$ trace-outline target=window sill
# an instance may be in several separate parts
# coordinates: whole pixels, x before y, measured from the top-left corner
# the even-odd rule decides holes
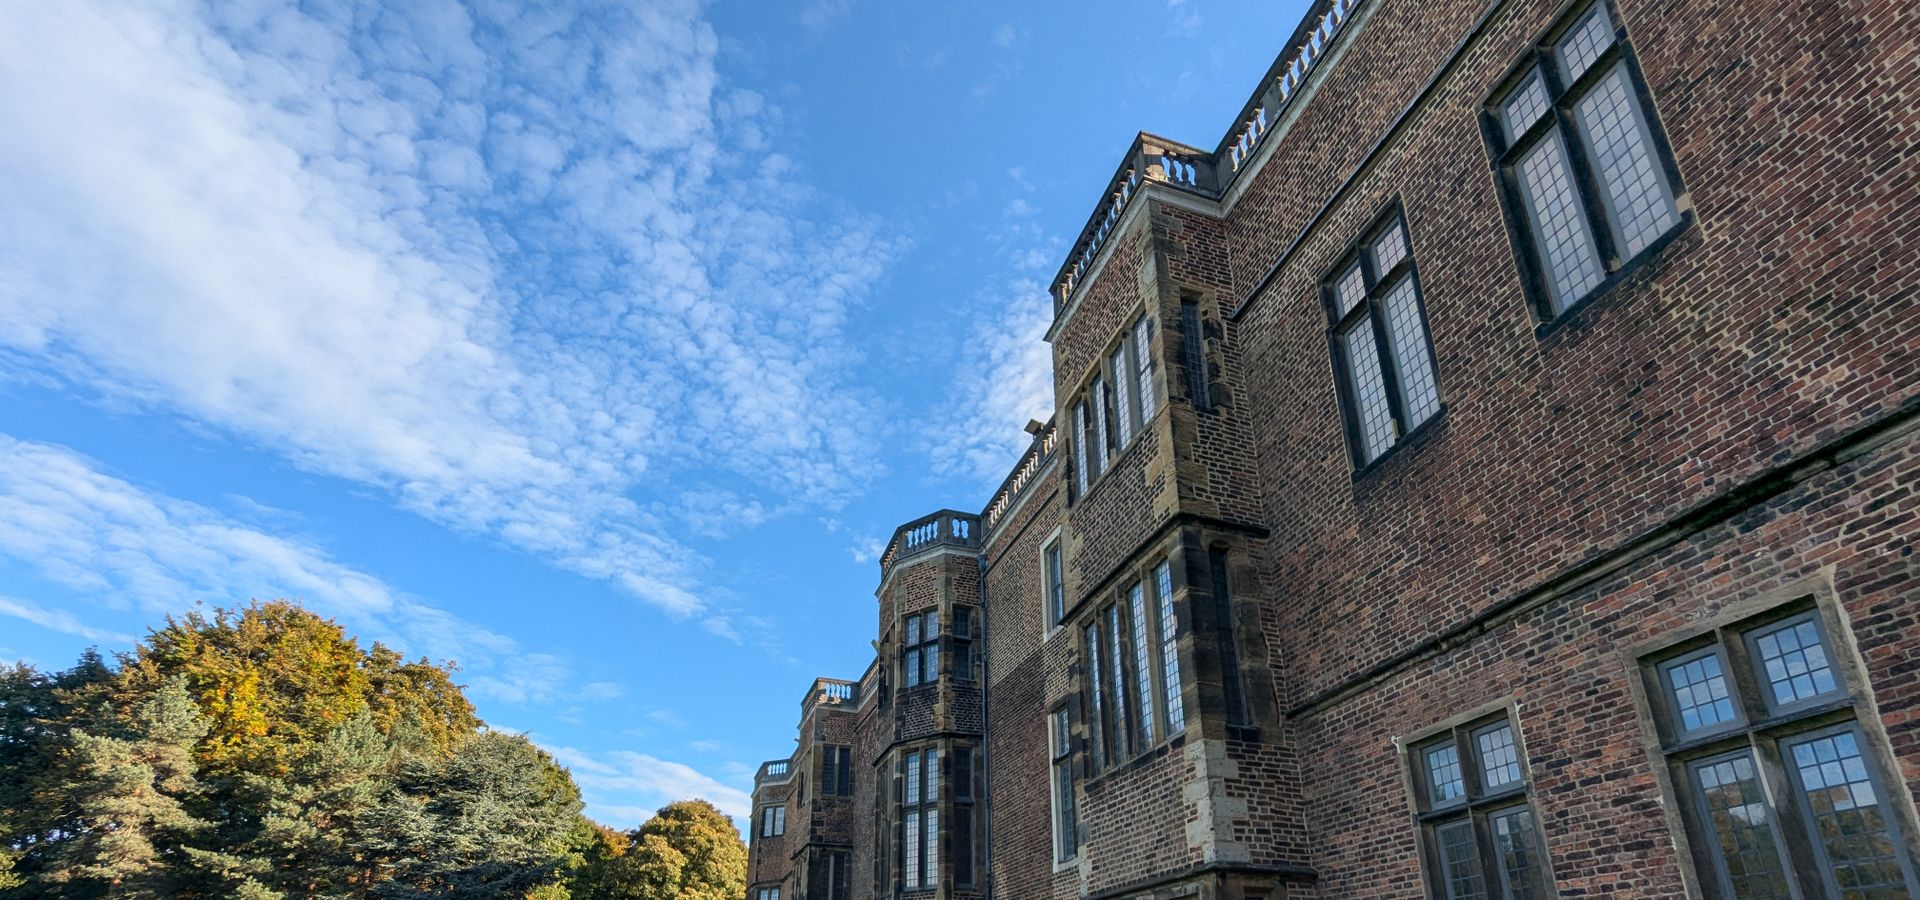
[[[1436,412],[1401,438],[1391,447],[1373,460],[1352,472],[1351,483],[1356,484],[1369,480],[1377,473],[1389,467],[1390,463],[1420,447],[1439,439],[1438,435],[1444,433],[1448,410],[1446,404],[1442,403]]]
[[[1168,755],[1184,746],[1188,732],[1183,732],[1159,743],[1149,749],[1134,755],[1123,762],[1111,765],[1099,772],[1088,777],[1085,786],[1089,795],[1110,779],[1143,767]]]
[[[1536,324],[1535,338],[1543,342],[1563,331],[1576,333],[1591,324],[1595,309],[1605,309],[1610,301],[1621,294],[1621,286],[1633,280],[1641,271],[1665,256],[1666,249],[1692,230],[1696,220],[1692,209],[1680,213],[1679,221],[1665,233],[1647,245],[1640,253],[1554,317]]]

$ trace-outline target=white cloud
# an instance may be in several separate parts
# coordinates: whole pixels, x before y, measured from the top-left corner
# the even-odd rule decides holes
[[[24,620],[56,632],[80,637],[87,640],[112,645],[129,646],[137,640],[135,636],[89,626],[65,610],[49,609],[37,604],[0,595],[0,614]],[[0,648],[0,658],[12,651]]]
[[[1198,34],[1202,25],[1202,19],[1195,0],[1167,0],[1167,7],[1172,18],[1169,27],[1169,34],[1181,37],[1192,37]]]
[[[1017,194],[1003,205],[1001,227],[994,232],[1004,264],[997,284],[990,285],[977,303],[978,320],[968,341],[951,401],[960,414],[933,425],[930,437],[934,465],[989,487],[999,484],[1033,439],[1023,428],[1029,420],[1045,421],[1053,416],[1052,350],[1043,340],[1054,308],[1043,276],[1061,255],[1059,240],[1049,239],[1035,220],[1039,209]],[[1017,168],[1008,174],[1024,190],[1031,190]]]
[[[820,37],[849,15],[853,5],[852,0],[807,0],[801,5],[799,16],[802,27],[812,37]]]
[[[594,798],[588,803],[587,814],[598,821],[621,828],[636,827],[660,807],[679,799],[706,799],[735,820],[744,820],[751,814],[751,795],[746,791],[708,775],[688,765],[633,751],[592,752],[543,744],[550,754],[570,769],[576,782]]]
[[[872,223],[836,211],[808,188],[795,162],[771,150],[779,110],[725,83],[715,65],[718,42],[697,0],[665,0],[593,11],[422,0],[350,17],[278,1],[205,7],[183,0],[70,0],[11,9],[0,29],[0,275],[0,379],[56,376],[80,390],[201,422],[321,473],[381,487],[398,505],[456,529],[490,535],[560,567],[609,582],[677,616],[703,613],[695,555],[674,535],[677,498],[722,492],[729,504],[702,529],[743,528],[798,502],[832,506],[874,465],[844,323],[900,248]]]
[[[400,592],[375,577],[335,562],[323,549],[305,541],[267,534],[201,506],[154,493],[107,473],[68,449],[0,436],[0,552],[34,567],[51,582],[149,616],[181,612],[202,600],[229,606],[251,599],[289,598],[405,653],[458,662],[475,696],[516,704],[550,703],[575,696],[572,672],[560,656],[527,652],[515,641]],[[24,601],[0,597],[0,613],[89,639],[128,645],[133,637],[86,625],[73,614]]]

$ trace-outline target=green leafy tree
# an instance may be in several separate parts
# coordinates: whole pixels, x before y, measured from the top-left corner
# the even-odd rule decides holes
[[[708,801],[690,800],[669,804],[633,833],[632,856],[640,888],[636,896],[645,900],[736,900],[746,892],[747,849],[730,820]]]
[[[192,748],[208,731],[207,721],[193,704],[183,679],[174,678],[123,716],[103,709],[89,730],[72,730],[62,762],[58,792],[71,816],[72,833],[56,844],[49,869],[42,877],[48,882],[92,887],[112,898],[172,897],[188,862],[186,843],[208,825],[188,812],[186,803],[201,789],[194,772]]]
[[[399,898],[522,898],[537,887],[559,882],[568,851],[568,840],[582,806],[578,791],[565,771],[523,737],[485,732],[468,740],[449,756],[436,760],[413,758],[403,765],[388,796],[371,816],[369,855],[392,873],[392,880],[379,886],[379,896]]]

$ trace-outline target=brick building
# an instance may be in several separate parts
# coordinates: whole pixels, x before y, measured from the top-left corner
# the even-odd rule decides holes
[[[981,514],[942,511],[899,528],[881,561],[875,664],[857,682],[817,681],[804,699],[797,750],[756,779],[750,899],[935,898],[1920,898],[1920,556],[1920,9],[1907,0],[1320,0],[1213,151],[1140,134],[1054,283],[1055,415]]]

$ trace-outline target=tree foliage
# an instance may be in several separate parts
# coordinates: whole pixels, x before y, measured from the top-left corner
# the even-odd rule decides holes
[[[707,804],[675,804],[635,833],[620,833],[584,819],[580,794],[569,774],[524,737],[485,730],[446,665],[407,659],[378,644],[364,650],[337,625],[284,601],[172,618],[112,664],[90,650],[73,669],[49,675],[21,665],[0,669],[0,795],[0,898],[413,898],[438,897],[534,900],[605,898],[736,898],[744,893],[745,848],[727,820]]]

